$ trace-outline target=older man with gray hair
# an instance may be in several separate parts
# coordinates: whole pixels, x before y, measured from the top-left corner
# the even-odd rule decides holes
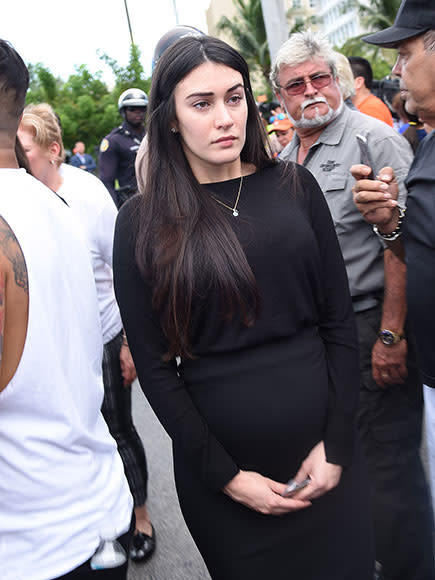
[[[357,325],[360,348],[361,385],[358,426],[364,445],[372,488],[377,560],[381,563],[383,578],[387,580],[427,580],[434,577],[432,541],[432,515],[429,494],[419,454],[422,422],[422,389],[416,366],[413,343],[406,324],[405,278],[407,269],[381,242],[353,204],[351,166],[360,163],[370,164],[375,175],[386,165],[393,167],[399,186],[401,204],[405,203],[406,191],[403,183],[412,160],[412,152],[407,141],[385,123],[344,106],[339,86],[335,54],[326,38],[320,34],[307,31],[291,35],[278,52],[270,76],[278,98],[286,110],[295,127],[295,137],[281,154],[282,159],[300,162],[313,173],[323,191],[331,212],[346,265]]]

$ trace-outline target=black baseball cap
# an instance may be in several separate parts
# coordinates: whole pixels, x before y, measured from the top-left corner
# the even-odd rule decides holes
[[[388,48],[394,48],[402,41],[422,34],[431,29],[435,29],[435,0],[402,0],[393,25],[386,29],[364,37],[363,40],[368,43]]]

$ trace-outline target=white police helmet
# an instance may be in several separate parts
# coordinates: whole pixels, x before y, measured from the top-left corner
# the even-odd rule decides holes
[[[118,108],[120,112],[126,107],[148,107],[148,98],[145,92],[140,89],[136,88],[131,88],[124,91],[120,96],[118,102]]]

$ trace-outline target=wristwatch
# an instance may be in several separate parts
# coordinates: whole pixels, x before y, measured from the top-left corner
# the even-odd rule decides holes
[[[399,334],[387,329],[381,329],[379,332],[378,336],[382,343],[388,346],[394,345],[404,338],[404,334]]]

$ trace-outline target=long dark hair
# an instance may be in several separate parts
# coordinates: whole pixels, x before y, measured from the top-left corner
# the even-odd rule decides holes
[[[189,335],[189,328],[194,314],[193,301],[198,292],[203,294],[212,287],[218,289],[222,302],[223,316],[230,321],[239,312],[247,327],[253,324],[259,308],[259,298],[255,279],[244,253],[224,213],[196,179],[185,156],[178,136],[171,132],[171,124],[176,120],[174,94],[176,85],[194,69],[206,61],[221,64],[240,72],[243,78],[248,110],[245,144],[241,152],[241,160],[254,165],[259,169],[273,163],[265,147],[266,137],[252,93],[247,63],[240,54],[224,42],[210,36],[182,37],[164,52],[153,74],[148,115],[148,152],[138,170],[147,174],[141,176],[146,184],[137,215],[138,225],[136,247],[136,261],[141,272],[147,280],[151,280],[153,295],[153,308],[159,312],[162,326],[170,346],[164,360],[169,360],[176,355],[192,357]]]

